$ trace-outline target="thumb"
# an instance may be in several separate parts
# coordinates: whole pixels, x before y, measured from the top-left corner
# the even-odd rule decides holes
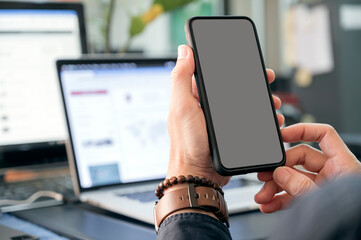
[[[172,99],[175,98],[174,100],[182,101],[186,97],[193,97],[192,88],[192,78],[195,68],[193,54],[192,50],[189,46],[185,45],[180,45],[178,48],[178,57],[176,65],[172,71],[171,75],[172,95]]]
[[[273,176],[274,181],[283,189],[288,193],[293,196],[297,196],[302,195],[308,192],[312,189],[316,187],[316,185],[311,179],[299,172],[291,168],[287,167],[279,167],[274,171]]]

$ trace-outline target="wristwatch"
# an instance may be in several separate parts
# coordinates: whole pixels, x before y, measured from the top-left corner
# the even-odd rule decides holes
[[[210,187],[198,186],[192,183],[190,184],[185,184],[184,187],[167,193],[157,202],[155,204],[154,211],[154,215],[155,229],[157,233],[160,225],[169,215],[176,211],[183,209],[192,208],[196,208],[205,210],[214,213],[219,220],[224,223],[229,227],[229,218],[228,209],[225,201],[223,197],[219,192],[214,189]]]

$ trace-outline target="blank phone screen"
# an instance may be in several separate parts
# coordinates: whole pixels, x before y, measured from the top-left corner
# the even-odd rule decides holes
[[[248,19],[197,19],[192,21],[192,30],[195,42],[204,83],[207,96],[221,162],[225,168],[236,168],[279,163],[283,160],[283,152],[270,97],[262,63],[261,57],[253,24]]]

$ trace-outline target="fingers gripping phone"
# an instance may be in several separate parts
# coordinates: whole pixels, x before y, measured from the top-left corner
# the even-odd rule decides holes
[[[193,17],[187,21],[185,28],[188,43],[193,49],[196,67],[195,76],[201,105],[205,116],[213,164],[217,172],[222,175],[233,175],[270,170],[285,164],[285,154],[272,97],[267,78],[259,42],[254,23],[248,17]]]

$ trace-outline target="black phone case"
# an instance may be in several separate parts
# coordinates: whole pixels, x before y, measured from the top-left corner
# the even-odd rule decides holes
[[[220,175],[227,176],[243,174],[254,172],[268,171],[284,165],[286,160],[285,156],[285,152],[276,113],[268,80],[264,62],[260,46],[259,40],[254,22],[250,18],[242,16],[199,16],[188,19],[185,25],[185,32],[188,45],[193,49],[195,64],[195,72],[194,74],[196,81],[200,102],[205,116],[212,161],[215,169]],[[206,19],[243,19],[251,22],[254,30],[261,61],[269,96],[273,111],[274,118],[276,125],[283,156],[281,161],[270,164],[249,166],[245,167],[240,166],[239,168],[227,168],[222,164],[219,152],[209,105],[201,69],[196,44],[193,33],[192,23],[199,19],[203,20]]]

